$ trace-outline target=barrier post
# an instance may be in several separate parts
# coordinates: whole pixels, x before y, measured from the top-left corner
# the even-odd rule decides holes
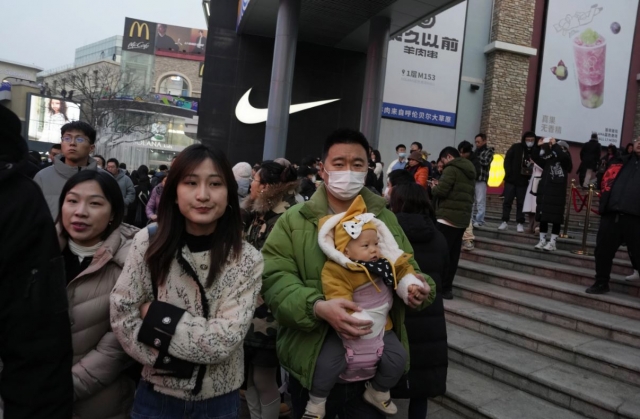
[[[589,184],[589,190],[585,217],[583,233],[582,242],[582,246],[581,250],[574,250],[572,253],[580,255],[589,255],[587,248],[587,238],[589,226],[589,222],[591,210],[592,201],[594,189],[594,184]]]
[[[559,236],[562,238],[571,238],[568,234],[568,227],[570,218],[571,208],[574,190],[575,188],[575,179],[571,179],[571,187],[570,192],[568,197],[566,213],[564,219],[564,224],[563,233]]]

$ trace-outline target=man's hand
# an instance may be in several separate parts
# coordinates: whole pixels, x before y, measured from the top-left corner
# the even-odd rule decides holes
[[[417,292],[413,293],[408,296],[408,305],[412,308],[416,308],[421,305],[428,296],[430,292],[430,288],[424,278],[420,275],[416,275],[417,278],[424,282],[422,287],[416,287]]]
[[[351,301],[339,298],[327,301],[319,300],[315,305],[315,315],[319,318],[327,321],[342,338],[350,340],[359,339],[360,337],[371,333],[372,321],[359,320],[349,314],[347,310],[351,310],[355,312],[363,311],[358,305]]]

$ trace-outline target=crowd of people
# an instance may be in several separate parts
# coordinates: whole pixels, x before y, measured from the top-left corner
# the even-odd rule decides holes
[[[396,146],[397,159],[385,171],[381,156],[358,130],[340,129],[326,137],[320,158],[305,158],[297,165],[284,158],[252,165],[245,161],[232,166],[223,152],[202,143],[189,146],[154,174],[145,165],[130,173],[115,159],[93,155],[97,131],[82,121],[62,125],[60,147],[53,148],[46,165],[30,157],[18,117],[0,105],[0,212],[2,243],[0,266],[0,396],[4,418],[239,418],[241,394],[253,419],[274,419],[289,412],[281,392],[290,393],[293,418],[383,418],[398,412],[392,398],[409,400],[409,419],[425,419],[429,398],[445,394],[448,361],[443,299],[451,299],[461,250],[473,250],[473,229],[485,226],[487,182],[494,153],[483,133],[455,147],[445,147],[432,162],[420,142]],[[553,251],[563,218],[571,160],[567,143],[528,132],[507,151],[502,230],[506,229],[515,198],[517,231],[523,233],[524,213],[532,214],[529,231],[539,222],[540,242],[535,248]],[[596,284],[586,292],[606,293],[614,253],[624,241],[637,268],[640,239],[640,143],[634,142],[628,156],[611,158],[603,175],[602,222],[596,249]]]

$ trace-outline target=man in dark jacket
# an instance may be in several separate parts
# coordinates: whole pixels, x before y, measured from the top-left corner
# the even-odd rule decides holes
[[[70,419],[72,414],[73,392],[71,372],[72,363],[71,332],[67,308],[66,285],[63,262],[53,222],[40,188],[24,174],[27,164],[27,144],[20,135],[21,122],[11,111],[0,105],[0,198],[0,259],[0,365],[0,397],[4,404],[4,419],[60,418]]]
[[[587,188],[592,181],[596,179],[596,173],[599,160],[600,162],[601,149],[602,147],[598,141],[598,137],[596,133],[593,133],[589,141],[583,145],[580,154],[581,163],[578,171],[580,184],[584,187]]]
[[[528,131],[523,134],[520,142],[512,145],[507,152],[505,157],[504,164],[505,175],[504,184],[504,198],[503,203],[502,224],[497,228],[500,230],[506,230],[508,226],[514,197],[516,199],[517,209],[516,213],[517,233],[524,233],[524,227],[525,217],[522,211],[524,202],[532,172],[531,151],[536,139],[535,133]]]
[[[151,180],[151,187],[154,188],[159,184],[161,183],[163,178],[168,175],[168,170],[169,170],[167,165],[161,164],[163,165],[160,165],[158,170],[153,176]]]
[[[640,266],[640,138],[634,141],[633,154],[620,158],[611,165],[603,177],[599,210],[601,218],[596,240],[595,256],[596,266],[596,282],[585,291],[591,294],[603,294],[609,292],[609,283],[613,260],[620,245],[626,242],[632,264],[636,268]]]
[[[470,222],[474,197],[474,191],[476,175],[476,171],[471,161],[460,157],[459,151],[452,147],[445,147],[438,158],[445,164],[441,178],[437,181],[433,180],[432,194],[437,203],[436,217],[437,221],[437,227],[442,233],[447,241],[450,258],[450,263],[447,275],[443,278],[442,295],[444,299],[452,299],[452,283],[456,273],[460,256],[463,235]]]
[[[485,220],[487,183],[489,177],[490,167],[494,157],[494,147],[487,147],[487,136],[483,133],[479,133],[475,138],[476,149],[474,153],[476,162],[475,198],[476,212],[473,222],[473,227],[479,227],[485,224]]]

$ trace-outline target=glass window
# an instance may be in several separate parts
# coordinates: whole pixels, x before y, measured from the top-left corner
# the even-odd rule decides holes
[[[189,96],[189,86],[186,80],[182,76],[174,75],[169,75],[162,79],[160,83],[158,93],[171,95],[174,96]]]

